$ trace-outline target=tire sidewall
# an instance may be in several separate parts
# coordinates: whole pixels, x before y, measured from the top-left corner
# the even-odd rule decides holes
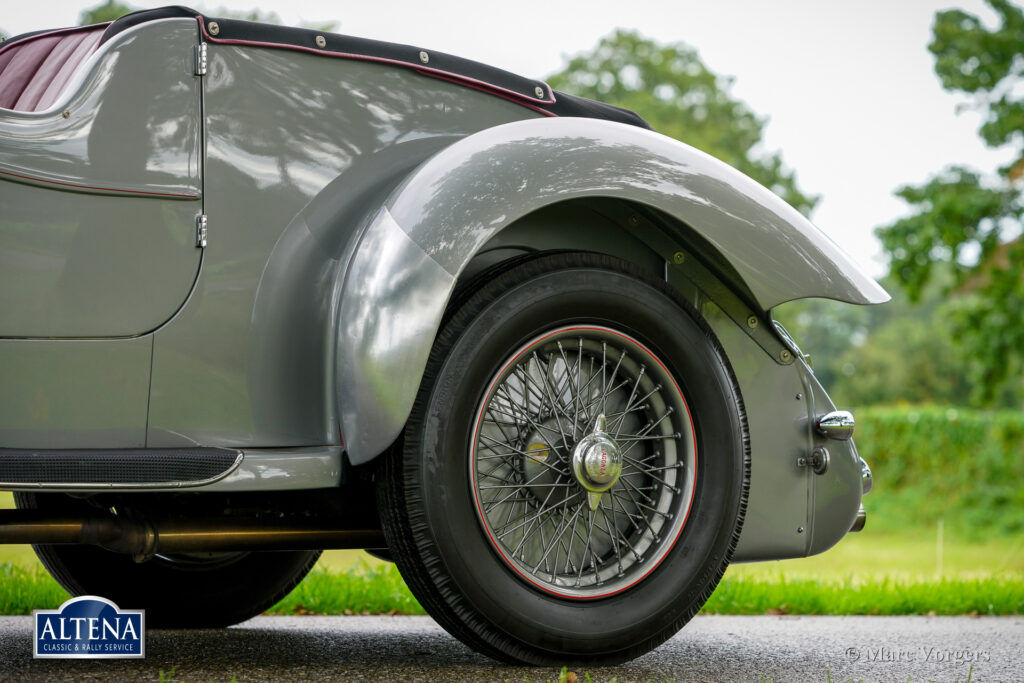
[[[691,309],[658,286],[635,275],[597,266],[546,271],[537,263],[523,267],[542,272],[514,286],[483,307],[452,340],[444,362],[426,398],[422,438],[406,446],[407,467],[417,467],[422,506],[429,531],[419,550],[438,557],[449,585],[444,591],[464,619],[486,617],[513,639],[546,652],[601,656],[633,648],[644,642],[670,636],[703,605],[727,564],[741,507],[744,470],[743,423],[729,368],[707,328]],[[634,337],[661,359],[679,384],[691,412],[697,447],[697,474],[691,510],[679,537],[660,565],[636,585],[606,598],[582,600],[549,595],[522,581],[498,555],[485,534],[473,505],[468,458],[473,422],[487,385],[512,352],[544,331],[571,324],[598,324]]]

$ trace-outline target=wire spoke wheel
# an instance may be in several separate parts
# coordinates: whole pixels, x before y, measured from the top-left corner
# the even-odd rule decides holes
[[[478,409],[471,448],[470,473],[477,515],[495,551],[520,578],[546,592],[573,599],[604,598],[633,586],[653,571],[673,546],[684,527],[693,497],[696,469],[696,447],[689,409],[680,389],[663,362],[635,338],[607,327],[572,325],[540,335],[517,350],[494,377]]]
[[[478,651],[503,661],[545,666],[569,662],[618,663],[647,652],[678,631],[701,608],[725,571],[739,535],[749,470],[741,399],[723,350],[700,314],[666,283],[628,263],[598,254],[557,253],[537,256],[471,281],[436,339],[402,441],[383,458],[377,477],[381,517],[390,552],[413,594],[442,627]]]

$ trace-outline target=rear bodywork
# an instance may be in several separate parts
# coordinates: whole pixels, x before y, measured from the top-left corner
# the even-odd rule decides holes
[[[0,110],[0,443],[0,488],[79,491],[165,489],[235,492],[333,488],[345,484],[347,467],[369,464],[397,438],[405,425],[433,340],[451,300],[482,271],[543,251],[583,250],[623,257],[674,285],[707,318],[728,355],[743,394],[752,452],[751,494],[736,560],[778,559],[820,552],[837,542],[854,524],[862,493],[862,464],[851,441],[828,439],[813,428],[834,407],[793,343],[772,324],[771,308],[790,299],[824,297],[861,304],[884,302],[886,294],[805,218],[750,178],[684,144],[647,130],[632,116],[555,94],[545,85],[427,50],[157,10],[130,16],[100,30],[105,38],[47,106],[28,110]],[[164,455],[194,449],[233,453],[218,476],[160,481],[25,481],[10,464],[38,450],[100,452],[134,449]],[[828,466],[820,475],[808,464],[816,448],[829,451]]]

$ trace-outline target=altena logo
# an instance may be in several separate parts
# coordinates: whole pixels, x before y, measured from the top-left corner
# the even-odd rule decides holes
[[[144,658],[144,610],[122,610],[114,603],[99,596],[81,596],[65,601],[58,610],[33,610],[35,630],[33,655],[37,658]]]

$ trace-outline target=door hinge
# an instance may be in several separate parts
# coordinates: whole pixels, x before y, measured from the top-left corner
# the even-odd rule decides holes
[[[196,248],[204,248],[207,246],[208,238],[208,219],[205,214],[201,214],[196,217]]]
[[[198,76],[202,76],[207,74],[208,65],[207,56],[207,43],[203,42],[195,46],[194,47],[194,74]]]

